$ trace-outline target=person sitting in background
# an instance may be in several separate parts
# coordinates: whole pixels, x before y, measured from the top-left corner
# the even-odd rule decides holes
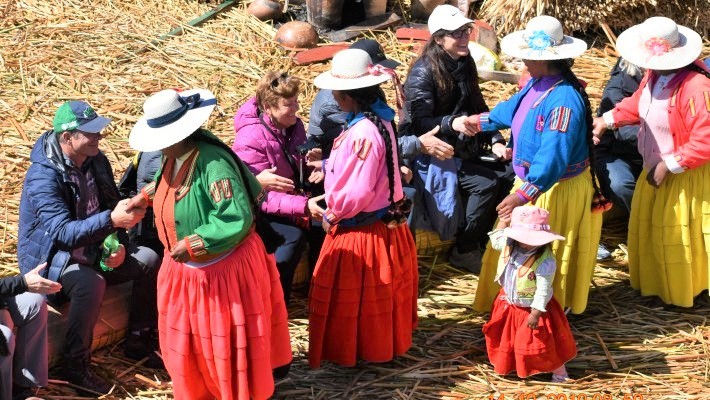
[[[48,382],[47,323],[47,306],[43,295],[52,294],[61,290],[61,284],[40,277],[47,263],[43,263],[26,274],[0,279],[0,400],[37,400],[33,395],[38,387],[46,386]]]
[[[72,384],[105,394],[112,388],[105,380],[94,373],[90,367],[93,330],[98,318],[106,285],[133,281],[129,320],[131,334],[126,341],[137,341],[144,352],[135,355],[137,359],[148,358],[144,365],[161,368],[162,362],[156,354],[151,333],[157,326],[156,285],[159,257],[153,250],[130,243],[124,229],[130,228],[144,217],[145,208],[127,208],[128,200],[121,200],[109,161],[99,148],[103,130],[109,123],[110,119],[99,116],[93,108],[83,101],[69,101],[59,107],[53,120],[53,128],[40,136],[33,148],[30,156],[31,164],[26,174],[20,201],[18,246],[17,250],[20,269],[25,274],[43,262],[47,261],[48,279],[62,283],[61,291],[48,297],[50,303],[59,304],[70,300],[63,354],[62,375]],[[104,239],[115,233],[122,244],[104,260],[102,250]],[[99,267],[102,260],[105,267]]]
[[[304,251],[309,235],[316,235],[320,240],[310,242],[312,252],[319,252],[325,235],[321,230],[311,229],[311,220],[320,220],[324,211],[317,203],[323,196],[310,197],[305,186],[304,156],[298,151],[298,147],[305,142],[305,131],[303,123],[297,115],[300,80],[283,72],[269,71],[257,84],[256,95],[239,108],[234,118],[235,138],[232,149],[244,162],[253,174],[257,175],[268,169],[275,168],[274,174],[290,179],[294,184],[294,190],[290,192],[267,191],[265,201],[260,205],[263,212],[260,217],[266,219],[273,229],[284,238],[284,243],[277,248],[274,254],[279,272],[285,300],[288,305],[295,270]]]
[[[487,233],[493,226],[495,219],[495,207],[505,196],[512,186],[514,175],[507,156],[505,138],[495,130],[478,133],[468,121],[467,116],[488,111],[478,83],[477,69],[468,48],[473,21],[465,17],[457,8],[450,5],[440,5],[435,8],[427,22],[431,37],[423,47],[419,56],[413,63],[404,86],[407,113],[407,120],[400,128],[400,134],[417,136],[439,126],[438,136],[455,148],[455,158],[447,161],[424,154],[414,160],[413,167],[418,196],[415,200],[414,220],[417,228],[428,227],[437,232],[442,240],[457,239],[449,258],[450,264],[473,273],[478,273],[481,265],[481,250],[488,241]]]
[[[642,158],[638,150],[637,138],[640,125],[634,124],[606,130],[600,139],[600,143],[593,148],[596,159],[595,172],[602,190],[614,204],[616,212],[614,214],[621,220],[628,222],[634,188],[642,169]],[[620,57],[612,70],[603,92],[597,116],[613,109],[616,104],[636,91],[645,71],[637,66]],[[597,254],[597,259],[602,260],[611,256],[610,252],[604,245],[600,243]]]

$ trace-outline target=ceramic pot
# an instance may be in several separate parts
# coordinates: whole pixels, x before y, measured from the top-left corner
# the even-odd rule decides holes
[[[291,21],[281,26],[277,31],[274,39],[282,46],[289,49],[302,49],[315,47],[318,43],[319,37],[314,27],[310,23],[299,21]]]
[[[280,2],[272,0],[255,0],[249,4],[247,11],[252,15],[262,21],[265,21],[274,19],[278,19],[282,14],[283,5]]]

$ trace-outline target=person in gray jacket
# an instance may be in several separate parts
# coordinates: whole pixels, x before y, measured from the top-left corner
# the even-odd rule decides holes
[[[0,400],[37,399],[34,395],[37,387],[46,386],[48,377],[47,332],[47,306],[43,295],[55,293],[61,289],[61,284],[43,278],[39,275],[47,264],[42,264],[26,274],[0,279]]]

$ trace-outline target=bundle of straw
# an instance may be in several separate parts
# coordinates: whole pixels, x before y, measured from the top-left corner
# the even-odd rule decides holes
[[[710,24],[710,15],[706,11],[710,5],[710,0],[669,0],[663,1],[651,0],[516,0],[484,0],[481,5],[479,17],[495,26],[500,34],[509,33],[513,31],[523,29],[530,18],[543,14],[554,16],[563,23],[567,32],[583,32],[589,29],[596,29],[601,24],[606,24],[615,30],[622,30],[643,21],[649,17],[660,15],[674,19],[677,23],[690,27],[702,34],[707,34]]]

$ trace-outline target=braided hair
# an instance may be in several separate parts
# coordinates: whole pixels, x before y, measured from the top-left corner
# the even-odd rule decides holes
[[[687,68],[691,71],[696,72],[701,74],[710,79],[710,73],[704,69],[694,63],[692,63],[687,66]]]
[[[554,60],[550,62],[552,68],[561,71],[563,79],[571,84],[575,90],[579,93],[583,100],[585,111],[585,119],[587,126],[587,130],[585,137],[588,147],[588,156],[590,160],[590,172],[592,179],[592,184],[596,195],[600,195],[605,197],[599,186],[595,172],[596,168],[596,159],[594,151],[593,133],[593,116],[590,101],[586,91],[577,77],[574,73],[571,68],[574,62],[574,59],[563,59],[559,60]],[[599,200],[609,202],[604,197]]]
[[[392,147],[392,139],[382,120],[375,115],[370,106],[378,99],[385,101],[386,99],[384,91],[378,85],[343,91],[342,92],[352,98],[358,105],[364,116],[376,126],[384,141],[385,145],[385,152],[388,176],[389,184],[389,202],[394,204],[394,183],[395,176],[394,157]]]

